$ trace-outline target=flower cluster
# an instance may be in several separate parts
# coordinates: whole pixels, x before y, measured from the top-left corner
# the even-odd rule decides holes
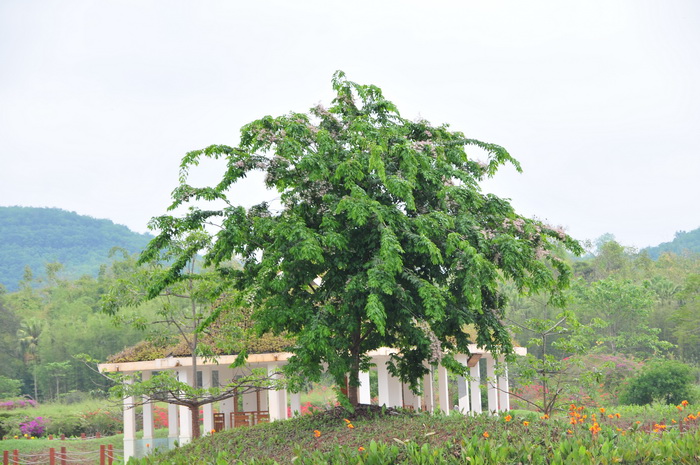
[[[24,436],[38,437],[43,435],[45,431],[45,423],[43,417],[37,417],[30,420],[28,417],[26,421],[20,423],[19,427]]]
[[[23,399],[21,400],[0,402],[0,410],[11,410],[19,408],[32,407],[37,407],[37,402],[31,399]]]

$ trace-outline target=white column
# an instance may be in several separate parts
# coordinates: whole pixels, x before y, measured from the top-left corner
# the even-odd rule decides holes
[[[500,387],[499,394],[499,411],[506,411],[510,410],[510,399],[508,377],[507,365],[503,356],[499,356],[499,365],[502,370],[502,374],[498,378],[498,386]]]
[[[470,368],[470,375],[472,379],[470,383],[471,403],[471,411],[476,414],[481,413],[482,411],[481,393],[480,378],[480,364],[477,360],[476,365]]]
[[[301,416],[301,397],[300,393],[289,393],[290,401],[290,406],[293,417]]]
[[[386,364],[386,359],[383,357],[377,359],[375,363],[376,363],[378,375],[378,401],[379,405],[390,406],[390,394],[389,375]]]
[[[270,421],[281,420],[287,419],[287,394],[286,389],[282,389],[278,390],[268,390],[268,400]],[[268,364],[268,374],[275,379],[279,379],[282,375],[278,373],[279,367],[275,364]]]
[[[486,367],[487,381],[488,403],[488,411],[492,414],[498,410],[498,386],[495,374],[495,363],[492,354],[486,354]]]
[[[371,404],[371,395],[370,376],[370,372],[360,372],[358,376],[359,376],[360,385],[358,388],[358,400],[360,404]]]
[[[147,396],[143,396],[143,401],[144,403],[142,408],[143,416],[143,440],[152,439],[154,436],[153,406],[153,401]],[[148,381],[151,377],[151,371],[143,371],[142,374],[142,381]]]
[[[125,462],[135,455],[136,427],[136,411],[134,407],[134,396],[128,396],[123,399],[123,418],[124,438],[123,442],[124,444],[124,460]],[[125,384],[132,384],[133,380],[125,380]]]
[[[469,392],[467,381],[465,377],[461,376],[457,376],[458,400],[458,406],[459,410],[462,414],[466,414],[470,411]],[[456,360],[466,368],[467,364],[467,358],[465,354],[460,354],[455,357]]]
[[[448,377],[446,368],[442,364],[438,364],[438,392],[440,408],[442,412],[446,415],[450,413],[451,408],[449,396],[448,383]]]
[[[191,412],[189,408],[185,406],[179,406],[179,439],[180,445],[188,444],[191,440],[193,435]],[[184,368],[178,371],[178,380],[183,383],[189,384],[189,379],[191,375],[189,368]]]
[[[403,403],[403,393],[402,391],[403,387],[400,379],[393,376],[390,373],[388,377],[389,399],[389,403],[386,405],[389,407],[402,407]]]
[[[209,403],[202,406],[203,414],[203,435],[209,434],[214,429],[213,408],[213,404]],[[211,366],[202,366],[202,388],[208,389],[212,387],[212,379],[213,371]]]
[[[432,367],[428,367],[428,374],[424,375],[423,382],[423,405],[425,406],[425,410],[432,413],[434,410],[434,399],[433,386],[432,371]]]
[[[179,440],[179,423],[178,406],[174,404],[168,404],[168,433],[169,443],[176,441],[174,440]]]

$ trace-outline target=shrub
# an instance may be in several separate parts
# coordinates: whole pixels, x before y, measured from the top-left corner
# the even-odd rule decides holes
[[[122,429],[122,419],[118,414],[102,409],[97,409],[99,410],[84,413],[82,416],[82,432],[91,435],[98,432],[102,434],[115,434]]]
[[[20,432],[24,435],[32,437],[38,437],[42,436],[45,432],[45,423],[43,417],[37,417],[33,419],[27,418],[23,421],[19,425]]]
[[[640,373],[629,381],[627,388],[620,397],[620,401],[625,404],[644,405],[657,401],[667,404],[678,404],[685,400],[694,401],[695,390],[693,384],[693,375],[690,367],[678,361],[668,360],[658,360],[650,363],[642,369]]]
[[[78,436],[83,432],[84,423],[82,418],[74,415],[63,415],[51,418],[47,425],[46,432],[49,434],[58,435],[63,434],[68,437],[73,436]]]

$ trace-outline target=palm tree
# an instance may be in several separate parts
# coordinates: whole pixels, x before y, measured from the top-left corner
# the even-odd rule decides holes
[[[39,343],[39,339],[44,328],[43,322],[35,318],[31,318],[22,322],[17,332],[19,351],[23,361],[27,366],[32,361],[34,366],[33,372],[34,392],[34,399],[38,401],[38,394],[36,370],[39,360],[38,348]]]

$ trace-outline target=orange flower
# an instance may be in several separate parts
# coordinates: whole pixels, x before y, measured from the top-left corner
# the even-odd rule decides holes
[[[686,400],[684,400],[680,403],[684,406],[686,406],[690,403]]]
[[[614,415],[612,414],[608,414],[608,418],[613,419],[614,417]]]
[[[355,426],[351,423],[347,423],[347,427],[351,429],[355,428],[353,427]]]
[[[318,430],[314,430],[314,436],[318,438],[319,437],[321,436],[321,432]]]
[[[618,418],[622,417],[621,416],[620,413],[615,413],[615,417]]]
[[[530,423],[529,421],[523,421],[523,425],[527,427]]]
[[[489,438],[489,436],[490,436],[488,432],[485,432],[482,434],[484,438]]]
[[[674,419],[670,420],[673,422],[671,423],[675,423],[674,424],[678,422]]]
[[[549,415],[547,414],[543,415],[539,418],[542,419],[549,419]]]
[[[601,407],[600,410],[599,408],[600,413],[604,414],[606,411],[606,409]]]
[[[682,411],[684,407],[682,405],[679,405],[675,407],[680,411]]]
[[[358,451],[362,452],[365,451],[365,448],[361,446],[359,448],[358,446]]]
[[[572,433],[573,435],[573,431],[569,429],[568,431],[567,429],[567,434],[571,435]]]
[[[503,419],[507,422],[510,422],[512,420],[512,416],[510,414],[508,415]]]
[[[346,418],[343,420],[347,423],[351,423],[350,420],[349,420]]]

